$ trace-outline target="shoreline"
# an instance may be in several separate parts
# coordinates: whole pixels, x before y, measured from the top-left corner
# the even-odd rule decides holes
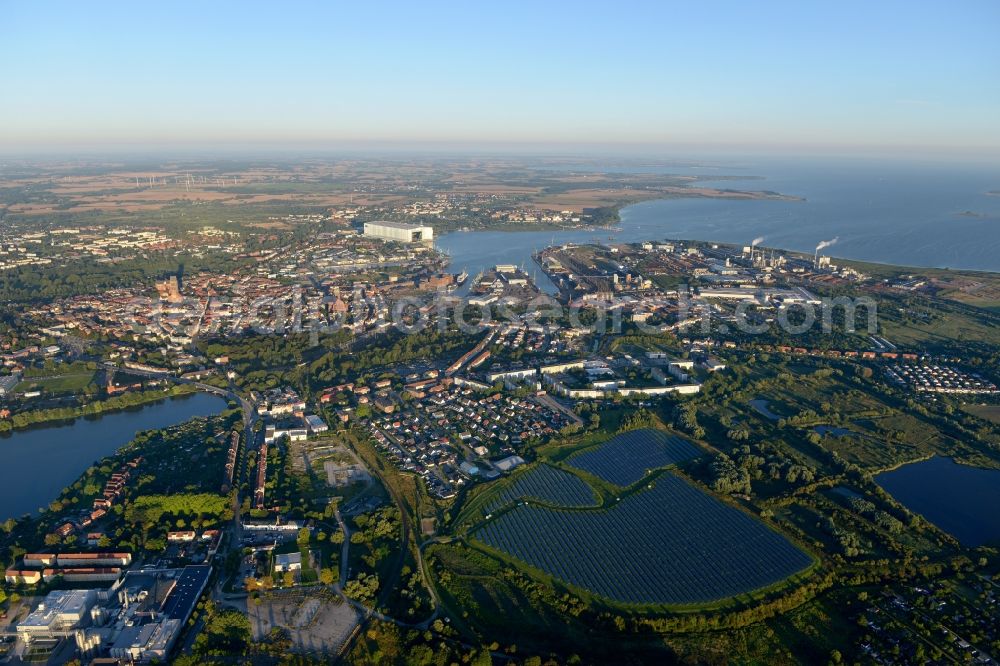
[[[25,474],[6,486],[0,502],[5,510],[0,519],[12,518],[18,520],[27,514],[32,521],[43,519],[52,500],[60,497],[64,489],[77,482],[93,464],[114,456],[133,443],[139,433],[168,429],[196,418],[213,418],[227,411],[226,400],[207,392],[197,390],[142,403],[137,409],[101,413],[96,419],[75,419],[72,423],[50,422],[15,432],[0,440],[0,447],[11,460],[27,466]],[[35,465],[36,461],[48,461],[43,465]]]
[[[671,186],[655,190],[631,190],[632,196],[594,208],[611,211],[613,214],[599,224],[578,223],[574,224],[542,223],[536,224],[503,222],[493,225],[456,227],[450,224],[436,224],[436,233],[443,235],[459,232],[490,231],[519,232],[542,231],[581,231],[609,229],[622,223],[621,210],[637,204],[655,201],[666,201],[684,199],[705,199],[723,201],[766,201],[807,202],[807,198],[768,190],[745,190],[691,186]],[[428,224],[435,226],[435,222],[429,220]],[[754,178],[766,179],[762,176]],[[536,205],[529,201],[525,203]]]
[[[956,268],[945,266],[938,266],[890,263],[881,261],[856,259],[830,254],[830,258],[838,263],[862,269],[867,266],[904,272],[936,271],[952,275],[980,275],[992,277],[1000,274],[1000,269],[966,268]],[[614,234],[621,230],[620,221],[614,227],[602,226],[575,226],[539,225],[527,228],[471,228],[445,231],[435,238],[435,242],[445,237],[457,234],[490,233],[508,233],[571,232],[598,233],[605,231]],[[738,247],[739,243],[701,238],[689,238],[659,235],[654,233],[644,239],[650,241],[674,241],[694,243],[711,243]],[[781,246],[761,245],[762,248],[778,250],[797,255],[808,256],[810,252]],[[639,240],[617,240],[609,237],[606,241],[594,240],[603,244],[633,244],[643,242]],[[656,201],[670,201],[676,199],[650,199],[640,203]],[[448,254],[448,263],[454,260]],[[625,208],[637,204],[628,204]]]
[[[13,416],[9,422],[12,426],[7,430],[0,430],[0,442],[13,436],[17,433],[50,427],[55,424],[71,425],[81,418],[96,417],[100,418],[106,415],[111,415],[127,411],[135,407],[142,407],[169,399],[184,398],[199,393],[197,389],[176,387],[162,391],[145,391],[131,395],[140,395],[142,399],[130,404],[106,408],[96,412],[86,412],[87,407],[94,405],[106,405],[115,398],[88,403],[71,409],[75,412],[80,412],[70,416],[49,415],[39,420],[16,426]],[[22,412],[18,414],[35,414],[60,410],[56,407],[55,410],[38,410],[30,412]]]

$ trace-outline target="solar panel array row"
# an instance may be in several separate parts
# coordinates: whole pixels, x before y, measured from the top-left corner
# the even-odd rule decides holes
[[[475,537],[548,573],[561,580],[615,600],[628,603],[684,604],[712,602],[761,588],[780,581],[806,568],[812,560],[792,543],[757,520],[707,494],[676,475],[667,474],[658,479],[653,488],[631,495],[609,510],[569,511],[526,505],[518,506],[477,530]]]
[[[547,465],[541,464],[516,476],[509,484],[491,496],[484,506],[483,513],[489,513],[524,498],[531,498],[550,504],[567,507],[583,507],[596,505],[594,494],[589,485],[578,477],[568,472]]]
[[[626,487],[640,480],[649,470],[669,466],[701,455],[701,450],[690,441],[652,429],[639,429],[625,432],[595,447],[576,454],[568,459],[569,464],[619,486]]]

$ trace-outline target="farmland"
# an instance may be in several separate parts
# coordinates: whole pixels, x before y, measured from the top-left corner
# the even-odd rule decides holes
[[[976,404],[963,405],[962,409],[968,413],[980,418],[996,424],[1000,424],[1000,405]]]
[[[706,604],[773,585],[807,568],[813,560],[785,538],[744,513],[713,498],[677,475],[665,473],[650,487],[627,497],[611,509],[563,510],[521,504],[475,531],[474,537],[489,546],[521,560],[558,579],[616,601],[631,604],[676,605]]]
[[[626,487],[638,481],[650,470],[668,466],[696,457],[701,453],[700,449],[689,441],[653,429],[640,429],[622,433],[595,447],[572,456],[567,462],[572,466],[619,486]]]

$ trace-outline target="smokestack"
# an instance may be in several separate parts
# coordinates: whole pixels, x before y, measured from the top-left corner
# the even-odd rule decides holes
[[[818,265],[818,255],[819,251],[823,249],[831,246],[835,244],[839,241],[839,237],[834,237],[833,239],[825,241],[821,241],[816,247],[814,254],[814,266]]]

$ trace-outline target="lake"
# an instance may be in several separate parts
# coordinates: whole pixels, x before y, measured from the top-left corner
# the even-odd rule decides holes
[[[906,465],[874,477],[877,483],[910,510],[921,515],[936,526],[954,536],[965,546],[974,547],[1000,540],[1000,477],[1000,471],[961,465],[946,457],[934,457],[927,460]]]
[[[1000,190],[1000,166],[872,159],[745,158],[722,163],[716,160],[711,169],[665,165],[661,167],[573,166],[567,170],[586,172],[743,175],[764,177],[760,179],[706,181],[702,184],[730,189],[769,190],[804,198],[800,201],[698,199],[690,198],[648,201],[623,208],[620,229],[505,232],[482,231],[454,232],[438,237],[436,246],[451,255],[451,271],[467,270],[471,276],[500,262],[523,265],[547,294],[556,290],[532,261],[532,252],[550,245],[572,243],[621,243],[670,238],[745,244],[762,235],[767,246],[811,253],[820,240],[840,239],[828,252],[833,256],[891,264],[1000,271],[1000,197],[988,193]]]
[[[35,512],[57,498],[63,489],[72,483],[93,463],[113,453],[132,439],[138,431],[162,428],[183,422],[193,417],[214,415],[225,409],[227,402],[220,397],[206,393],[197,393],[192,395],[174,398],[125,411],[109,413],[93,419],[79,418],[71,423],[57,423],[30,428],[0,438],[0,451],[3,455],[5,475],[0,487],[0,520]]]

